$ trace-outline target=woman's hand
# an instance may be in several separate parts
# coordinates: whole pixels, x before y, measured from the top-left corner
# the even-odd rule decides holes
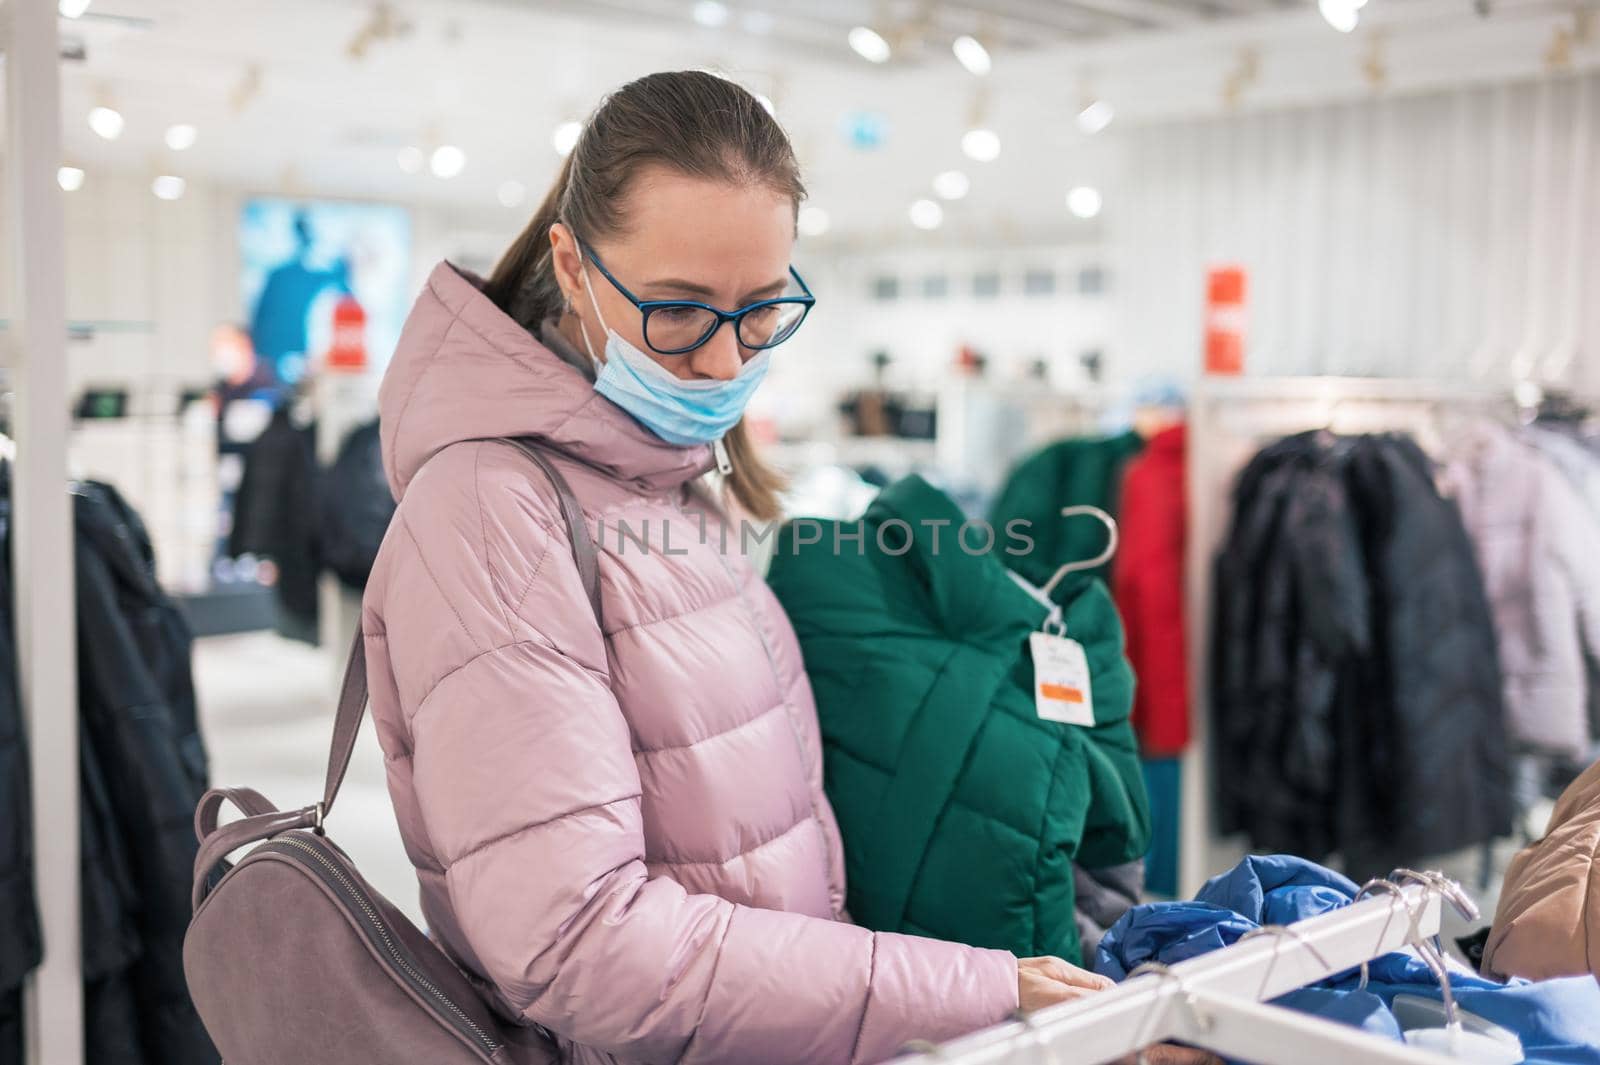
[[[1019,990],[1019,1008],[1026,1013],[1057,1003],[1077,1000],[1087,995],[1114,987],[1114,981],[1066,962],[1060,958],[1048,956],[1022,959],[1018,960]]]
[[[1114,981],[1054,957],[1038,957],[1018,960],[1019,986],[1019,1007],[1026,1013],[1061,1002],[1072,1001],[1115,986]],[[1220,1065],[1220,1059],[1204,1051],[1172,1045],[1157,1045],[1146,1050],[1144,1065]],[[1135,1065],[1138,1056],[1130,1056],[1118,1065]]]

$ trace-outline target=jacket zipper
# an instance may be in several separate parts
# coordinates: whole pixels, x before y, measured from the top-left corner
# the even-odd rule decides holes
[[[318,873],[325,882],[338,889],[358,905],[390,956],[403,971],[414,988],[426,993],[448,1010],[451,1015],[442,1017],[464,1035],[468,1036],[492,1058],[501,1046],[425,976],[414,968],[391,937],[381,917],[365,892],[346,876],[342,870],[317,848],[291,835],[281,835],[269,841],[265,847],[280,845],[292,848],[310,856],[324,872]]]

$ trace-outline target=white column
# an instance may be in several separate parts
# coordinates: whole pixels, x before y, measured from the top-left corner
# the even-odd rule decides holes
[[[72,518],[66,487],[67,430],[64,211],[55,175],[61,158],[58,18],[56,0],[11,0],[0,9],[5,35],[8,210],[5,226],[14,260],[14,288],[6,302],[13,311],[7,354],[15,375],[15,434],[17,449],[13,489],[13,570],[20,687],[31,760],[35,878],[46,954],[26,990],[27,1061],[35,1065],[77,1065],[83,1061],[80,924],[78,742]]]

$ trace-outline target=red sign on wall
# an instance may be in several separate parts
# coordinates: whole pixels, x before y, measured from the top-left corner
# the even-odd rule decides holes
[[[333,311],[333,338],[326,362],[326,368],[334,371],[359,372],[367,368],[367,354],[365,344],[366,313],[354,296],[346,293],[336,304]]]
[[[1205,373],[1221,375],[1240,375],[1243,371],[1246,321],[1247,273],[1241,266],[1213,267],[1208,273],[1205,319]]]

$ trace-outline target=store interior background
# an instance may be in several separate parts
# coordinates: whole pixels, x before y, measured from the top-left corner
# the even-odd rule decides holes
[[[1213,411],[1195,535],[1220,535],[1230,467],[1270,436],[1319,425],[1358,429],[1429,418],[1458,394],[1600,396],[1600,10],[1587,0],[1367,0],[1351,33],[1303,0],[834,0],[782,4],[759,0],[393,0],[95,0],[63,23],[62,132],[67,243],[70,394],[126,391],[125,417],[75,419],[70,447],[76,471],[117,484],[150,524],[164,586],[207,618],[220,617],[214,585],[238,572],[216,558],[220,511],[213,408],[179,398],[212,388],[215,328],[248,319],[239,233],[246,204],[260,199],[399,206],[405,222],[402,304],[441,258],[486,273],[543,197],[560,164],[559,142],[608,89],[654,69],[710,67],[764,96],[795,142],[809,192],[794,260],[819,301],[803,329],[780,353],[750,415],[774,456],[798,476],[831,462],[934,472],[976,506],[1024,453],[1065,433],[1123,429],[1143,396],[1177,392]],[[202,636],[193,659],[213,782],[251,784],[284,805],[310,801],[319,789],[337,665],[353,618],[353,594],[323,577],[322,648],[282,635],[268,615],[256,630]],[[369,735],[339,805],[339,840],[379,889],[408,909],[416,898]],[[1208,270],[1237,265],[1247,276],[1243,381],[1203,376]],[[931,436],[853,435],[839,404],[862,389],[882,389],[935,417]],[[364,374],[313,375],[308,402],[339,404],[326,425],[369,417],[388,351],[371,344]],[[1184,893],[1239,851],[1207,837],[1205,851],[1182,856]],[[963,34],[984,42],[991,69],[975,74],[951,50]],[[871,27],[890,53],[877,63],[850,44],[856,27]],[[113,107],[125,121],[115,140],[90,129],[91,109]],[[174,124],[194,126],[192,147],[168,146]],[[985,155],[972,130],[992,131],[999,154]],[[982,356],[982,373],[960,364],[963,347]],[[1450,868],[1476,882],[1476,855]]]

